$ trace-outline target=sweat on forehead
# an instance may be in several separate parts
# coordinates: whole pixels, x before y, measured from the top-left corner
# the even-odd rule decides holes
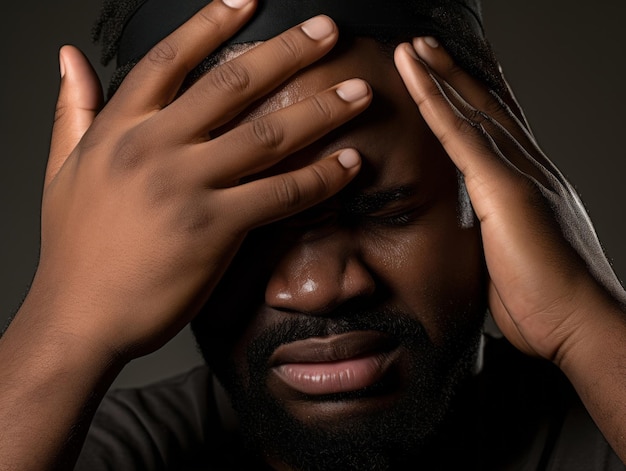
[[[496,61],[484,36],[479,0],[260,0],[254,17],[240,32],[228,41],[225,45],[262,41],[269,39],[317,14],[327,14],[338,24],[342,35],[366,36],[385,41],[394,40],[398,42],[417,36],[432,35],[438,38],[463,68],[496,89],[500,89],[502,85]],[[116,57],[118,69],[114,75],[110,89],[114,90],[129,69],[159,41],[185,22],[212,0],[105,0],[101,16],[94,30],[94,39],[103,42],[103,64]]]

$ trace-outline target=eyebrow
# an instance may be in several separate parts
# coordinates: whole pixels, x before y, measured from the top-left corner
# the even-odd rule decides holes
[[[414,185],[405,185],[397,187],[384,189],[372,192],[355,194],[347,196],[342,200],[344,206],[347,212],[356,215],[362,215],[374,213],[393,203],[407,199],[416,194],[416,189]]]

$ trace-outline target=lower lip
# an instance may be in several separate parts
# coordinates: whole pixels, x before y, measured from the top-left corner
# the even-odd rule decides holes
[[[390,353],[380,354],[332,362],[306,363],[291,363],[283,364],[274,368],[275,372],[281,380],[294,390],[307,395],[325,395],[356,391],[375,384],[384,376],[392,361]]]

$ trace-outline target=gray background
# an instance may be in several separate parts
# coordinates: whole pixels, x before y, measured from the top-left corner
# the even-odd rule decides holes
[[[592,3],[557,0],[484,0],[484,13],[488,35],[494,45],[508,79],[524,109],[543,148],[575,185],[587,207],[600,237],[620,279],[626,275],[626,249],[622,243],[626,236],[622,209],[625,202],[622,185],[626,153],[623,145],[625,120],[622,113],[626,104],[624,50],[626,42],[626,3],[622,0],[598,0]],[[90,30],[100,5],[100,1],[58,0],[57,1],[19,2],[3,7],[0,31],[0,56],[3,60],[0,76],[0,195],[2,218],[0,233],[0,325],[17,309],[34,272],[38,252],[41,187],[58,84],[57,49],[66,42],[78,45],[97,63],[99,50],[90,43]],[[131,363],[117,380],[116,385],[135,385],[174,373],[200,361],[186,329],[161,351]],[[98,66],[100,77],[106,82],[111,71]]]

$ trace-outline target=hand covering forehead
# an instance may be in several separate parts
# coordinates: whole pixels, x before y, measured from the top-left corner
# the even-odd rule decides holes
[[[326,14],[337,23],[342,33],[379,38],[408,38],[418,35],[450,36],[454,32],[482,38],[483,34],[479,0],[260,0],[254,17],[239,33],[228,41],[225,45],[267,40],[315,15]],[[145,0],[138,7],[127,22],[120,40],[117,60],[119,65],[134,61],[146,54],[155,44],[185,22],[212,0]],[[460,28],[465,31],[452,31]]]

